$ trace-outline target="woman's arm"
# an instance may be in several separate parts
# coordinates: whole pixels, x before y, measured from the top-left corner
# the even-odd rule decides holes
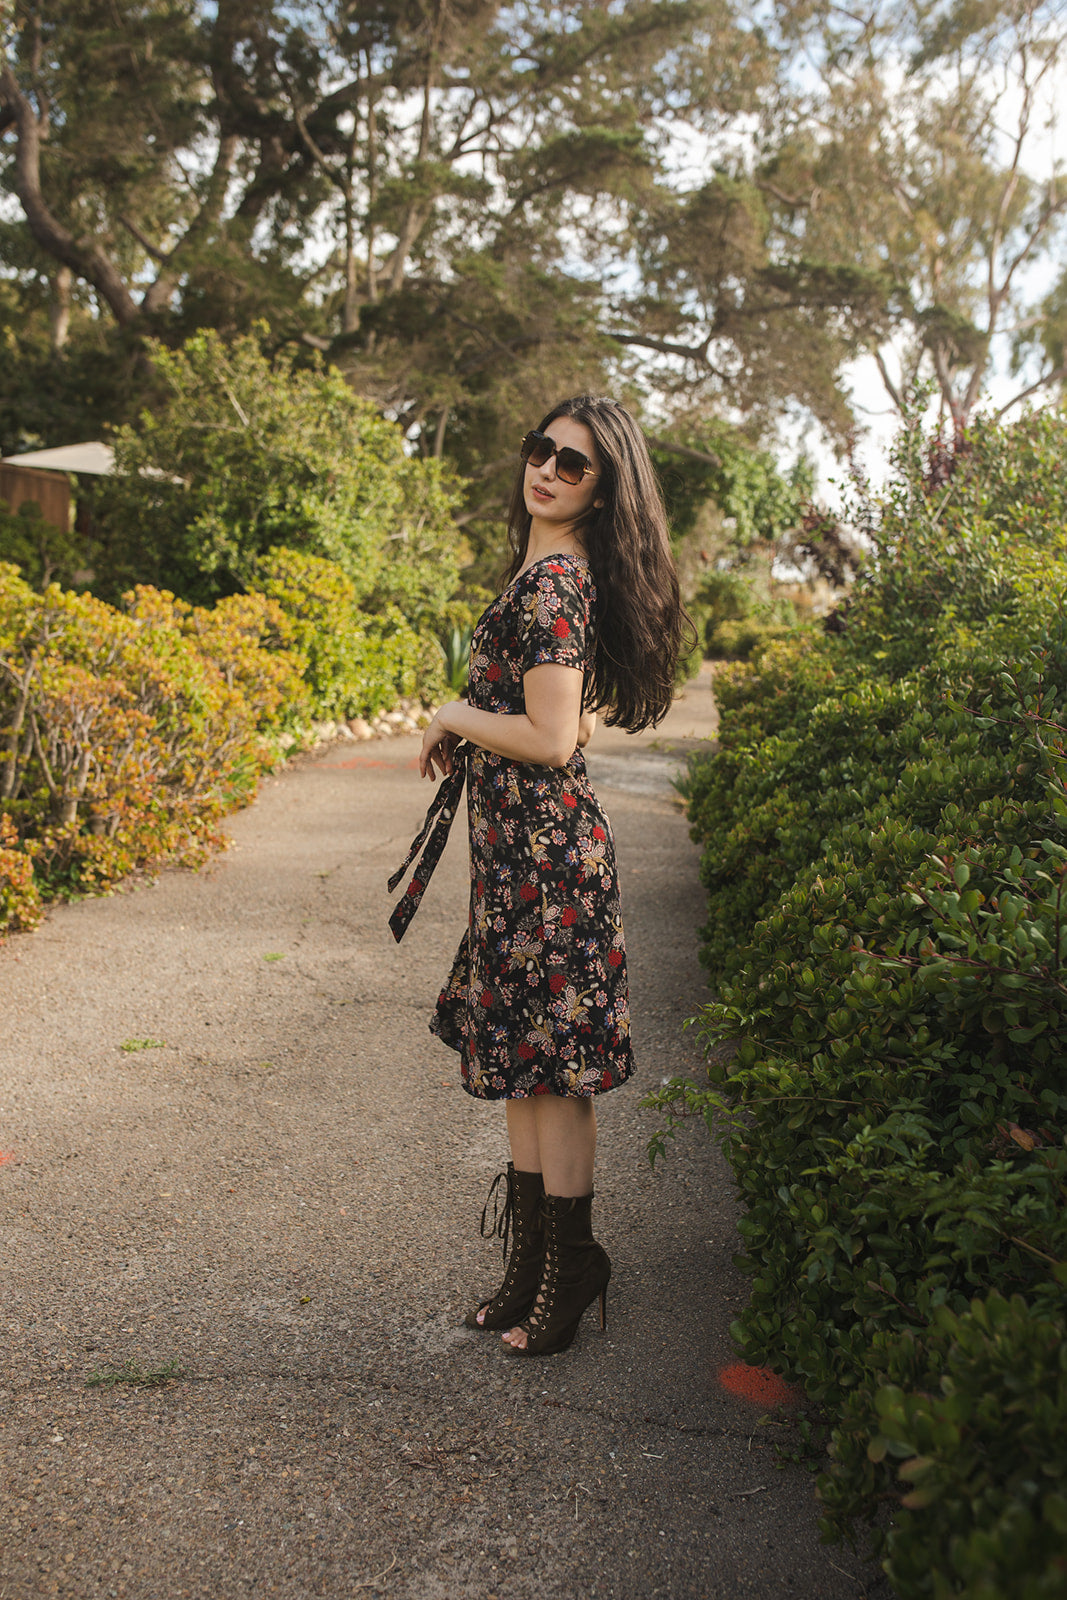
[[[494,713],[473,708],[467,701],[451,701],[441,708],[425,731],[419,761],[420,775],[433,777],[451,772],[451,754],[457,740],[463,739],[511,760],[554,767],[564,767],[577,746],[582,715],[583,671],[552,662],[531,668],[523,676],[525,714]]]

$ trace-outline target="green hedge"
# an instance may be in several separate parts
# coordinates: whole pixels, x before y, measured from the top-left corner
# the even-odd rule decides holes
[[[1067,1475],[1067,1076],[1067,756],[1067,497],[1062,470],[1067,424],[1055,414],[1006,430],[980,424],[955,461],[925,456],[907,439],[894,486],[867,518],[877,555],[849,610],[845,634],[773,644],[755,666],[726,669],[717,679],[722,705],[721,754],[693,765],[689,780],[691,816],[711,900],[703,954],[719,994],[699,1017],[710,1051],[708,1088],[678,1084],[654,1098],[668,1118],[701,1113],[724,1141],[746,1209],[740,1226],[753,1295],[733,1331],[745,1356],[798,1379],[835,1420],[831,1461],[820,1482],[828,1536],[850,1536],[865,1519],[900,1596],[1051,1597],[1067,1587],[1064,1480]]]
[[[795,624],[763,620],[755,616],[743,618],[723,620],[707,634],[705,653],[710,659],[744,660],[748,661],[759,657],[772,642],[789,637],[795,631]]]

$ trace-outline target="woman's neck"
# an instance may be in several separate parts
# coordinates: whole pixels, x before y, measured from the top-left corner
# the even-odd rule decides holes
[[[584,557],[586,553],[579,535],[569,526],[542,522],[535,518],[531,523],[523,570],[551,555],[563,554]]]

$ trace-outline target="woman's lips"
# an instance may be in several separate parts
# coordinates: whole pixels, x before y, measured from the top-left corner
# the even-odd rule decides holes
[[[532,491],[533,495],[538,498],[549,500],[555,498],[548,490],[538,485],[534,485]]]

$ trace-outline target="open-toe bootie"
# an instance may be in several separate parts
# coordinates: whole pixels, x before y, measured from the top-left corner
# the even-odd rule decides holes
[[[544,1232],[544,1264],[540,1283],[529,1315],[519,1324],[527,1334],[526,1347],[511,1346],[518,1354],[545,1355],[565,1350],[573,1341],[584,1311],[599,1296],[601,1328],[606,1329],[606,1295],[612,1269],[607,1253],[593,1237],[591,1226],[592,1194],[578,1198],[545,1197],[541,1210]]]
[[[544,1191],[542,1174],[517,1171],[509,1161],[506,1172],[499,1173],[492,1183],[482,1216],[481,1233],[484,1238],[498,1236],[502,1239],[505,1269],[503,1282],[494,1296],[482,1302],[465,1317],[466,1325],[476,1329],[495,1330],[513,1327],[531,1311],[542,1276],[544,1245],[541,1211]],[[502,1207],[500,1200],[501,1184],[505,1190]],[[493,1210],[493,1220],[489,1222],[490,1206]],[[479,1311],[484,1311],[483,1320],[478,1320]]]

